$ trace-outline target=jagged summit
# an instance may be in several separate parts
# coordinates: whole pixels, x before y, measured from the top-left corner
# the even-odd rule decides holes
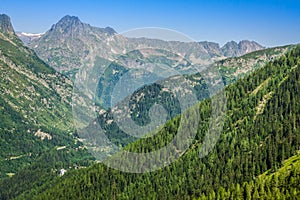
[[[62,18],[55,24],[53,25],[49,31],[55,33],[67,35],[67,36],[70,35],[74,36],[75,35],[82,35],[86,33],[88,33],[95,29],[97,29],[102,32],[104,33],[111,34],[115,34],[116,32],[115,30],[110,27],[102,28],[97,28],[85,23],[81,22],[81,21],[77,16],[73,16],[67,15]]]
[[[243,40],[238,43],[234,41],[227,42],[221,49],[225,57],[235,57],[239,56],[255,51],[259,50],[264,49],[264,47],[256,42],[255,41]]]
[[[73,16],[67,15],[65,16],[56,23],[56,26],[66,26],[75,25],[73,26],[83,25],[83,24],[77,16]]]
[[[61,19],[59,22],[70,21],[74,21],[81,22],[79,18],[77,16],[73,16],[67,15],[62,18]]]
[[[249,53],[253,51],[259,50],[265,48],[256,42],[254,41],[245,40],[241,40],[243,41],[240,41],[238,45],[241,50],[242,50],[244,54]]]
[[[11,22],[10,17],[5,14],[0,14],[0,31],[7,34],[14,34],[14,30],[12,25]]]
[[[78,17],[68,15],[64,16],[64,17],[51,27],[50,32],[54,32],[62,34],[71,34],[83,32],[87,25],[88,26],[90,25],[85,24],[80,21]]]

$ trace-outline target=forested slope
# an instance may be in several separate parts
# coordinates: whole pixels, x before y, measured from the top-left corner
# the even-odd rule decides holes
[[[71,105],[72,83],[66,76],[60,74],[46,64],[31,50],[23,45],[21,41],[15,34],[8,16],[6,16],[4,21],[10,29],[5,29],[0,27],[0,132],[0,198],[7,198],[2,192],[8,187],[12,188],[12,182],[6,182],[17,179],[17,184],[13,187],[22,186],[18,188],[21,192],[36,178],[42,180],[41,171],[43,175],[51,173],[51,169],[55,171],[63,167],[73,166],[82,163],[87,163],[88,154],[87,151],[79,149],[80,143],[76,141],[76,131],[73,126]],[[51,162],[44,161],[47,156],[52,155]],[[34,171],[38,166],[41,166],[38,170]],[[24,173],[20,176],[20,170]],[[51,174],[56,175],[57,171]],[[58,149],[63,147],[59,152]],[[13,175],[12,179],[8,178]],[[15,191],[17,195],[19,191]]]
[[[222,135],[217,144],[210,154],[203,158],[199,158],[198,154],[204,134],[208,127],[210,116],[210,100],[205,100],[199,103],[199,107],[201,115],[201,122],[196,139],[191,147],[179,160],[167,167],[157,171],[141,174],[131,174],[113,170],[100,163],[89,168],[71,172],[51,183],[51,187],[39,187],[27,194],[19,196],[19,198],[50,199],[191,199],[220,192],[221,188],[229,189],[245,182],[249,182],[251,188],[251,181],[268,170],[281,172],[282,162],[297,153],[300,143],[300,78],[300,46],[283,56],[226,88],[227,99],[227,115]],[[159,134],[151,139],[143,139],[131,144],[126,148],[136,152],[149,151],[156,148],[156,144],[164,143],[165,138],[173,137],[176,133],[177,117],[168,122]],[[291,180],[279,180],[279,184],[295,185],[280,190],[282,195],[297,194],[299,188],[294,183],[300,180],[298,175]],[[257,192],[254,188],[249,195],[255,197]],[[258,181],[253,183],[259,185]]]
[[[248,182],[233,184],[227,189],[220,187],[217,192],[212,192],[207,195],[203,195],[198,199],[298,199],[300,195],[300,191],[299,187],[300,181],[300,155],[298,151],[297,155],[291,157],[283,162],[281,167],[279,168],[276,167],[276,170],[269,170],[257,177],[253,180]]]

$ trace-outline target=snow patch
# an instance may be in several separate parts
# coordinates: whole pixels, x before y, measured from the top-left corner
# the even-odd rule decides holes
[[[20,35],[30,37],[40,37],[46,33],[29,33],[21,32]]]

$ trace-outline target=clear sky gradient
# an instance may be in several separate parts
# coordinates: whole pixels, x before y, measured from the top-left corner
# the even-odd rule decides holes
[[[15,30],[32,33],[38,33],[46,31],[61,18],[66,15],[71,15],[78,16],[82,21],[98,27],[105,27],[109,26],[113,28],[118,32],[123,32],[130,29],[145,27],[161,27],[175,30],[183,33],[198,41],[211,41],[220,43],[222,46],[225,42],[233,40],[238,41],[245,39],[254,40],[265,46],[278,46],[280,45],[300,43],[300,0],[246,0],[242,1],[234,0],[186,0],[182,1],[170,0],[126,0],[114,0],[116,1],[100,0],[96,1],[90,0],[83,1],[69,0],[43,0],[39,1],[27,0],[0,0],[0,13],[4,13],[10,16]]]

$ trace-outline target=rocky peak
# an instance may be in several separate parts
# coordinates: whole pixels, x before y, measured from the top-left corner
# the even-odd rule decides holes
[[[221,49],[225,57],[232,57],[230,56],[235,55],[237,54],[238,44],[234,41],[229,41],[231,42],[227,42]]]
[[[56,25],[59,26],[65,27],[67,26],[76,25],[74,26],[78,25],[82,25],[83,24],[78,17],[74,16],[67,15],[65,16],[60,20],[58,21]]]
[[[259,50],[264,49],[264,47],[254,41],[243,40],[238,43],[234,41],[231,41],[225,44],[221,49],[225,57],[234,57],[241,56],[248,53]]]
[[[116,31],[110,27],[103,28],[99,28],[93,27],[91,25],[81,22],[79,18],[75,16],[66,15],[65,17],[64,17],[55,24],[53,25],[49,31],[51,33],[56,34],[54,35],[72,36],[74,37],[81,36],[88,33],[96,31],[97,32],[102,33],[106,33],[110,35],[116,33]]]
[[[254,41],[242,40],[244,41],[240,41],[238,45],[238,49],[240,50],[242,54],[246,54],[251,52],[263,49],[265,48],[256,42]]]
[[[11,22],[10,17],[4,14],[0,14],[0,31],[7,34],[14,34],[14,30],[12,25]]]
[[[84,31],[84,30],[88,25],[81,22],[78,17],[66,15],[65,17],[64,17],[58,22],[51,27],[50,32],[54,33],[58,33],[66,35],[72,35],[76,33],[80,33]]]

